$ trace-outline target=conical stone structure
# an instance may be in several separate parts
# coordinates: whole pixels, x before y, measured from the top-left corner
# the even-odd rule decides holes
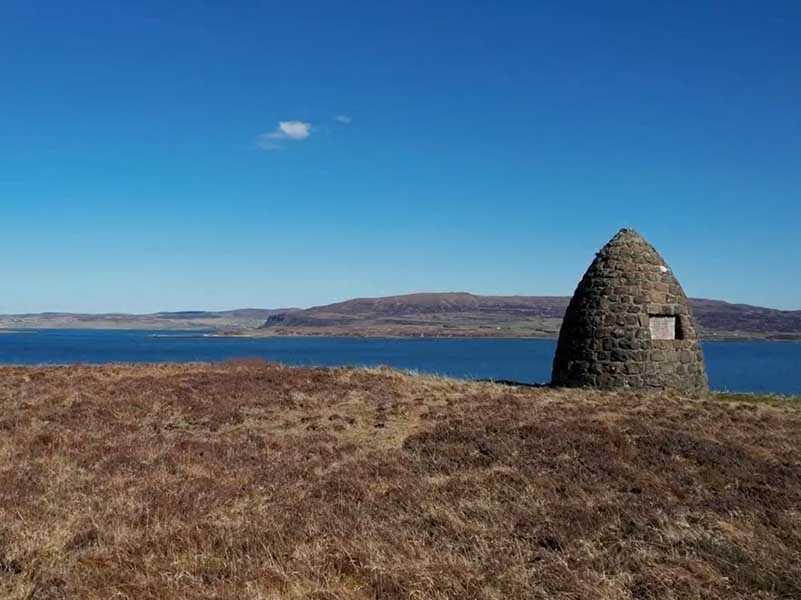
[[[709,388],[696,326],[682,288],[657,251],[634,230],[622,229],[600,250],[579,284],[567,309],[561,329],[553,367],[552,384],[563,386],[584,386],[608,389],[630,388],[639,389],[670,389],[696,396],[705,394]]]

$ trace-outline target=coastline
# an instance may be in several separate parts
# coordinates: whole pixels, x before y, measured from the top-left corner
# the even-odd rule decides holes
[[[482,339],[513,340],[547,340],[558,341],[558,335],[539,336],[527,335],[504,335],[490,334],[486,335],[472,333],[444,335],[440,334],[369,333],[368,333],[342,331],[344,332],[281,332],[266,334],[243,332],[236,333],[216,332],[201,335],[191,334],[173,336],[167,335],[157,337],[197,337],[241,339],[298,338],[337,338],[360,339]],[[801,336],[760,336],[729,334],[708,336],[701,335],[701,342],[782,342],[801,343]]]
[[[280,338],[315,338],[413,340],[469,340],[473,339],[500,340],[558,340],[558,334],[540,335],[498,334],[497,332],[485,333],[471,331],[448,333],[418,333],[362,331],[280,331],[265,333],[261,330],[253,330],[232,332],[207,330],[202,332],[184,329],[162,330],[158,333],[146,333],[146,337],[160,339],[243,339],[250,340]],[[801,335],[776,333],[762,336],[732,332],[700,336],[702,342],[744,342],[801,343]],[[128,331],[149,332],[148,328],[139,326],[135,327],[85,327],[33,327],[12,329],[0,328],[0,335],[33,335],[42,330]]]

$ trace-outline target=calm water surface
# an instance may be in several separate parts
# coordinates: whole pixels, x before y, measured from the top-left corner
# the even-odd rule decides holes
[[[0,334],[0,364],[67,364],[78,363],[218,361],[240,358],[261,358],[293,365],[382,365],[459,377],[502,379],[534,383],[549,381],[555,340],[307,338],[278,338],[254,339],[183,337],[153,337],[154,334],[173,335],[177,332],[130,330],[27,330],[21,333]],[[767,342],[707,342],[703,345],[712,388],[722,390],[801,394],[801,343]]]

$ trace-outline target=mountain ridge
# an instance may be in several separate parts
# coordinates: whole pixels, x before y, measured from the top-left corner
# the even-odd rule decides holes
[[[432,293],[428,292],[384,297],[358,298],[286,313],[276,313],[268,317],[260,331],[277,335],[330,335],[472,337],[529,337],[552,338],[557,336],[565,310],[570,300],[569,296],[484,296],[461,292]],[[702,298],[689,299],[705,339],[754,339],[801,340],[801,311],[788,311]]]
[[[410,294],[376,297],[361,297],[305,309],[291,308],[268,309],[246,308],[218,311],[187,310],[183,311],[163,311],[147,314],[105,313],[94,314],[55,312],[0,315],[0,329],[51,328],[210,330],[216,335],[263,336],[327,336],[404,337],[467,337],[556,338],[569,296],[480,295],[463,292],[420,292]],[[702,337],[708,339],[801,340],[801,310],[783,310],[703,298],[690,298],[689,302],[698,321]]]

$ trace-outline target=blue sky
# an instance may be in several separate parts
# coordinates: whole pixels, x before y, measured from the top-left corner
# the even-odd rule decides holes
[[[0,15],[0,313],[55,310],[145,312],[165,309],[306,306],[354,297],[425,291],[466,291],[496,294],[570,294],[598,248],[622,226],[635,227],[659,249],[691,295],[795,309],[801,304],[801,2],[181,2],[75,2],[2,2]]]

